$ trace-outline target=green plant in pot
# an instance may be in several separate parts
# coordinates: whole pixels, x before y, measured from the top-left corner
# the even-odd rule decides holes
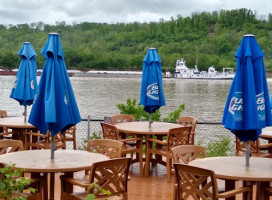
[[[16,195],[16,197],[12,197],[14,193],[21,193],[26,189],[30,190],[30,192],[35,193],[36,190],[34,188],[28,187],[30,185],[31,181],[32,180],[22,177],[22,175],[24,170],[20,169],[16,169],[14,164],[6,165],[2,165],[1,163],[0,174],[0,199],[7,200],[24,200],[28,199],[24,196],[20,196]]]

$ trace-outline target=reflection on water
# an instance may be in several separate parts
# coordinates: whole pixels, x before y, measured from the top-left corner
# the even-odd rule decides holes
[[[178,79],[163,79],[163,85],[167,105],[161,108],[161,112],[164,118],[169,113],[178,108],[179,104],[185,104],[185,111],[181,114],[195,116],[200,121],[213,121],[220,122],[222,118],[224,108],[227,97],[232,81],[230,80],[192,80],[188,79],[184,80]],[[128,77],[124,76],[124,77],[72,77],[70,78],[76,98],[80,112],[82,117],[85,118],[89,115],[93,118],[100,119],[104,117],[119,113],[117,106],[120,103],[126,103],[127,98],[136,98],[137,102],[139,102],[141,82],[141,77],[137,76],[133,77]],[[1,93],[0,98],[0,110],[7,110],[9,115],[22,115],[23,109],[16,100],[10,98],[11,89],[15,80],[15,76],[0,76],[0,89]],[[268,81],[269,88],[271,88],[271,78]],[[28,109],[28,113],[31,111],[31,105]]]

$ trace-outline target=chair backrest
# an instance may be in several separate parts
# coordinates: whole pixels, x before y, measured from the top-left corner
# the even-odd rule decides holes
[[[116,158],[118,159],[113,159],[105,161],[93,163],[89,179],[89,183],[95,183],[105,190],[109,191],[113,196],[123,194],[121,195],[127,196],[127,185],[129,168],[131,160],[131,158]],[[99,197],[106,196],[99,191],[96,193],[96,197]]]
[[[123,143],[117,140],[107,139],[94,139],[92,140],[88,140],[86,150],[90,152],[95,152],[103,154],[107,156],[112,159],[113,158],[121,158],[122,156],[122,151]]]
[[[65,131],[64,134],[74,135],[72,136],[74,136],[76,132],[76,125],[73,126]]]
[[[190,126],[192,127],[190,138],[190,141],[189,141],[191,145],[194,145],[195,129],[196,129],[197,119],[195,117],[189,116],[180,116],[177,121],[177,124],[179,124],[185,127]]]
[[[3,110],[0,110],[0,118],[6,118],[7,116],[7,111]]]
[[[110,139],[117,140],[118,138],[118,133],[116,129],[113,125],[104,123],[102,122],[101,124],[103,136],[104,139]]]
[[[189,140],[192,127],[177,127],[179,128],[174,128],[169,130],[168,132],[167,139],[167,150],[169,150],[173,148],[174,147],[181,145],[187,145],[189,144]]]
[[[235,155],[238,156],[245,156],[246,152],[246,142],[244,142],[240,141],[236,136],[236,148]],[[251,156],[255,157],[259,157],[260,155],[260,147],[259,149],[260,143],[259,139],[255,140],[257,141],[250,141],[250,148]]]
[[[214,172],[210,170],[205,169],[184,164],[178,163],[174,163],[174,167],[176,174],[176,179],[178,187],[177,188],[177,194],[178,200],[193,199],[209,200],[213,199],[212,200],[216,199],[217,194],[218,192],[218,188]]]
[[[46,135],[41,134],[43,133],[31,132],[26,132],[24,133],[25,137],[25,149],[30,149],[31,147],[39,149],[50,149],[51,147],[51,139],[50,130],[49,132],[48,130]],[[64,137],[60,132],[56,134],[54,138],[55,142],[55,147],[64,149],[66,148],[66,144],[64,138]]]
[[[205,158],[206,156],[206,154],[205,147],[201,146],[193,145],[179,145],[181,146],[177,146],[173,148],[172,147],[173,159],[174,163],[180,163],[187,164],[193,160],[197,159],[198,158]]]
[[[110,117],[110,122],[113,126],[114,125],[118,123],[125,122],[130,122],[135,121],[135,119],[133,115],[125,114],[117,114],[119,115],[115,115]]]
[[[19,140],[0,140],[0,155],[13,152],[18,151],[22,151],[24,150],[23,146],[23,142]]]

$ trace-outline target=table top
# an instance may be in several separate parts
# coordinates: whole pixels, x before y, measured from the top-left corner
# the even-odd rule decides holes
[[[251,157],[249,161],[249,166],[245,166],[246,161],[245,157],[239,156],[227,156],[225,157],[213,157],[198,159],[190,162],[189,165],[191,165],[212,170],[214,171],[217,178],[227,179],[232,180],[257,181],[272,181],[272,158]]]
[[[96,153],[91,153],[86,151],[74,150],[58,150],[54,152],[55,159],[51,159],[51,150],[27,150],[25,151],[21,151],[0,155],[0,162],[2,163],[9,164],[14,163],[17,168],[25,169],[26,172],[46,172],[50,173],[61,172],[73,172],[83,170],[90,169],[92,164],[95,162],[107,160],[110,158],[102,154]]]
[[[150,135],[148,134],[159,135],[167,135],[169,129],[181,127],[181,125],[172,123],[162,122],[153,122],[151,125],[151,129],[149,129],[149,122],[147,121],[141,122],[143,121],[138,122],[124,122],[114,125],[118,130],[126,133],[141,134]]]
[[[29,123],[24,121],[24,117],[8,117],[6,118],[0,118],[0,127],[15,128],[36,128],[31,124]]]
[[[261,132],[260,138],[268,139],[272,139],[272,127],[267,127],[263,129],[262,130],[262,134]]]

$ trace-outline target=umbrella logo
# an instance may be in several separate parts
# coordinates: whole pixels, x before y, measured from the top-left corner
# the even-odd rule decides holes
[[[35,89],[34,86],[34,80],[31,80],[30,83],[31,89]]]
[[[240,121],[242,120],[243,104],[242,92],[236,92],[234,98],[233,96],[229,105],[229,109],[228,109],[231,114],[232,114],[234,119],[236,120],[234,121]]]
[[[16,88],[17,83],[18,79],[17,77],[14,83],[13,88]]]
[[[155,100],[159,100],[159,96],[158,83],[154,83],[150,85],[147,87],[147,96],[152,99]]]
[[[34,105],[36,101],[39,96],[40,92],[39,88],[38,88],[37,92],[34,97],[33,103]]]
[[[69,99],[69,97],[68,90],[66,88],[65,92],[64,101],[67,106],[70,100]]]
[[[261,93],[257,95],[256,96],[257,109],[258,113],[258,117],[260,121],[264,121],[265,119],[265,103],[264,92]]]

